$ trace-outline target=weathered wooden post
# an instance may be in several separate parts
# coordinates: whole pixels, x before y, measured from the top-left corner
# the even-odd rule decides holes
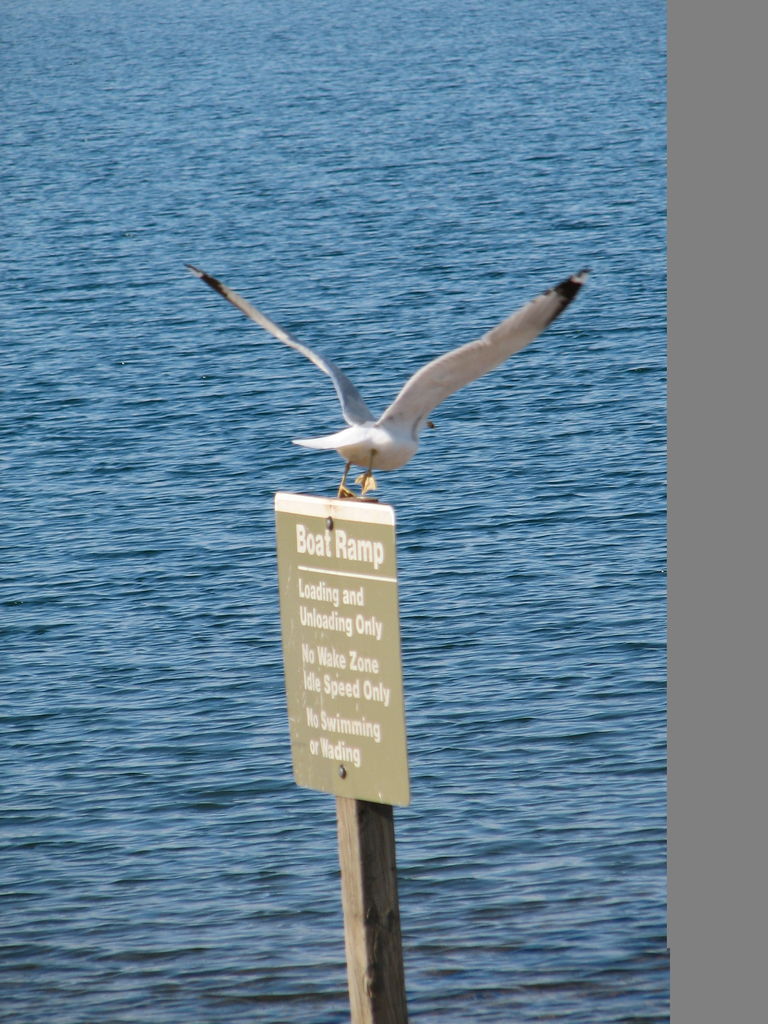
[[[352,1024],[405,1024],[407,1017],[396,869],[393,805],[406,806],[410,801],[400,646],[394,509],[376,502],[333,499],[278,493],[275,500],[283,650],[294,776],[298,784],[336,795],[345,943]]]
[[[387,805],[337,796],[337,817],[348,980],[353,1024],[401,1024],[407,1020],[407,1013],[397,884],[393,808]]]

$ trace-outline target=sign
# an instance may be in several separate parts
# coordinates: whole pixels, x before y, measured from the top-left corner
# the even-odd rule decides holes
[[[404,710],[396,565],[395,520],[393,507],[373,502],[331,499],[278,492],[275,499],[278,567],[285,678],[295,781],[300,785],[359,800],[404,806],[410,801]]]

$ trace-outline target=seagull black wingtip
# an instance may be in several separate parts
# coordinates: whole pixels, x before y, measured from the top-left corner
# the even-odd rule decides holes
[[[219,280],[203,271],[191,264],[185,264],[186,268],[195,276],[201,280],[211,288],[229,301],[225,288]]]
[[[589,268],[584,268],[559,284],[553,288],[556,293],[569,302],[577,295],[582,286],[585,282],[590,272]]]

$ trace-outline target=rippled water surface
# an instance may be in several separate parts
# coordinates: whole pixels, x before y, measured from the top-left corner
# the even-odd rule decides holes
[[[336,455],[302,451],[289,443],[342,425],[331,385],[313,366],[251,325],[184,271],[185,260],[208,268],[349,371],[374,409],[383,409],[409,373],[436,354],[477,336],[534,294],[587,264],[595,273],[573,306],[530,349],[440,406],[419,454],[404,470],[380,477],[381,498],[396,507],[412,805],[395,813],[409,1011],[416,1022],[663,1022],[667,1017],[664,845],[664,210],[663,5],[521,0],[152,2],[11,0],[2,15],[2,438],[2,570],[0,772],[0,1020],[21,1024],[335,1024],[348,1018],[333,798],[296,787],[291,774],[278,619],[272,502],[275,490],[331,494],[342,466]]]

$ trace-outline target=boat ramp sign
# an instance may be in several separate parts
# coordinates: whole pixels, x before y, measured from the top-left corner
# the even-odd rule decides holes
[[[278,493],[275,500],[278,568],[285,679],[295,780],[299,785],[360,800],[404,806],[410,801],[402,674],[396,558],[395,517],[393,507],[375,502]]]

